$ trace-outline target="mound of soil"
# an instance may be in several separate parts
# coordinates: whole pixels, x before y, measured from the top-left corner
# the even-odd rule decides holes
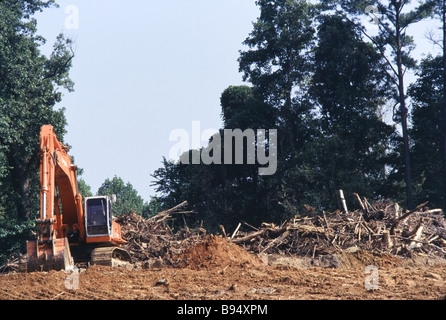
[[[222,237],[213,235],[208,235],[204,240],[186,249],[184,252],[177,256],[177,267],[186,267],[194,270],[218,268],[223,269],[230,267],[236,266],[244,268],[260,267],[263,266],[262,260],[258,257],[250,253],[239,246]]]

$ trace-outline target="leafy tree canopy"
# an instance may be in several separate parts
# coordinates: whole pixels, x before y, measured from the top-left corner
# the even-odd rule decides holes
[[[144,201],[142,197],[138,195],[137,191],[133,187],[129,182],[125,183],[122,178],[115,176],[111,179],[106,179],[98,190],[97,195],[107,195],[109,196],[116,195],[116,203],[113,204],[113,215],[116,216],[132,212],[142,215],[144,208]]]

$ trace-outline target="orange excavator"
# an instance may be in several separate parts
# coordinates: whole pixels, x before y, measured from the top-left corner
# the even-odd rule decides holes
[[[72,162],[68,154],[68,147],[59,142],[51,125],[45,125],[41,127],[40,138],[40,218],[36,220],[37,230],[37,236],[35,240],[27,242],[27,253],[22,260],[22,270],[31,271],[68,270],[79,262],[112,266],[115,261],[131,261],[131,256],[122,246],[125,242],[121,236],[121,226],[112,218],[112,198],[105,196],[87,197],[84,202],[79,192],[76,177],[77,167]]]

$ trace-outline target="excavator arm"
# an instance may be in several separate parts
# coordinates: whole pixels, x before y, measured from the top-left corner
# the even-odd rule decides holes
[[[78,233],[80,239],[85,239],[85,229],[83,224],[84,216],[82,202],[82,197],[78,190],[76,174],[77,168],[72,162],[67,153],[69,149],[58,141],[53,131],[53,126],[46,125],[41,128],[40,141],[40,155],[41,202],[40,219],[45,220],[52,219],[56,238],[67,237],[69,234]],[[60,208],[60,200],[63,210],[63,220]],[[58,196],[56,193],[56,186],[58,190]]]
[[[83,221],[84,217],[82,203],[82,197],[78,191],[75,166],[68,155],[68,148],[57,140],[53,127],[49,125],[41,127],[40,138],[40,180],[41,184],[40,197],[40,217],[36,220],[37,230],[37,237],[35,241],[27,241],[27,271],[35,271],[57,269],[68,269],[73,265],[68,238],[85,239],[85,231]],[[60,210],[62,204],[63,214]]]

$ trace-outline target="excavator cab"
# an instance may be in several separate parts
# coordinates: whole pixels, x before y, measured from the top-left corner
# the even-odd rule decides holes
[[[126,242],[121,237],[121,230],[120,225],[113,220],[112,211],[112,204],[116,200],[107,196],[97,196],[85,198],[84,207],[85,216],[84,214],[85,223],[84,221],[86,235],[86,244],[99,243],[106,243],[118,246]]]
[[[109,266],[113,266],[116,264],[121,265],[122,263],[116,261],[131,261],[131,256],[126,250],[117,247],[125,242],[121,237],[121,232],[120,225],[113,220],[112,211],[112,203],[116,201],[115,197],[111,198],[107,196],[97,196],[95,197],[86,197],[84,206],[86,233],[86,244],[93,245],[95,249],[91,252],[90,262],[93,264],[97,264]]]
[[[101,196],[102,197],[89,197],[85,199],[85,210],[86,214],[85,217],[86,221],[85,221],[87,236],[87,238],[90,237],[113,236],[113,232],[112,223],[113,225],[111,206],[111,202],[109,198]]]

